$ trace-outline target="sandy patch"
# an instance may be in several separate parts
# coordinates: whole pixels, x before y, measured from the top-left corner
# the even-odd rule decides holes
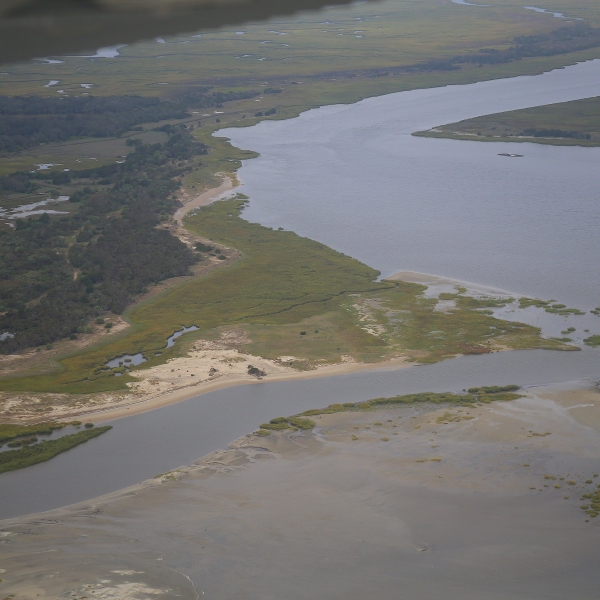
[[[183,227],[183,220],[188,213],[195,209],[208,204],[225,196],[240,184],[236,182],[229,176],[224,176],[222,183],[217,188],[213,188],[195,196],[186,190],[182,190],[179,195],[180,200],[183,202],[183,206],[176,211],[173,218],[178,223],[180,227]]]
[[[118,401],[109,400],[110,404],[94,407],[91,411],[79,410],[77,417],[97,424],[167,406],[201,394],[233,386],[258,384],[264,381],[281,381],[331,376],[367,370],[388,370],[413,366],[402,357],[375,364],[357,363],[349,356],[342,356],[340,363],[320,365],[310,371],[299,371],[283,363],[291,358],[284,355],[275,361],[245,353],[242,348],[232,347],[239,343],[238,330],[224,331],[219,341],[213,342],[200,341],[195,343],[188,356],[169,360],[166,364],[134,372],[138,381],[128,384],[132,393],[120,396]],[[253,367],[264,373],[260,375],[249,373],[249,367]]]

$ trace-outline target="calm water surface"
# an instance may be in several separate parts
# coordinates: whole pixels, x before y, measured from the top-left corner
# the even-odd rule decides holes
[[[557,300],[584,309],[600,306],[600,191],[600,148],[556,147],[538,144],[477,142],[416,138],[410,133],[480,115],[600,95],[600,59],[542,75],[398,93],[370,99],[351,105],[336,105],[308,111],[296,119],[264,122],[254,127],[219,131],[239,147],[259,151],[262,157],[245,162],[239,173],[251,202],[244,217],[272,227],[281,226],[324,243],[381,270],[384,276],[403,270],[420,271],[502,288],[518,294]],[[525,154],[519,159],[497,156],[502,152]]]
[[[411,137],[411,132],[482,114],[600,95],[600,60],[537,76],[401,93],[367,100],[351,106],[334,106],[310,111],[290,121],[265,122],[251,128],[225,131],[237,146],[261,151],[261,158],[246,162],[240,173],[251,201],[246,217],[270,226],[281,226],[318,240],[381,270],[385,276],[402,269],[428,272],[564,302],[585,309],[600,306],[599,167],[600,149],[551,147],[539,145],[462,142]],[[256,428],[263,420],[337,402],[359,401],[379,396],[422,391],[460,390],[470,386],[514,383],[530,385],[598,377],[599,352],[588,348],[581,352],[516,351],[475,357],[462,357],[439,364],[394,371],[385,370],[303,381],[257,384],[217,391],[159,410],[117,421],[113,430],[48,462],[0,476],[0,519],[47,510],[112,492],[190,462]],[[524,153],[524,159],[499,158],[498,152]]]

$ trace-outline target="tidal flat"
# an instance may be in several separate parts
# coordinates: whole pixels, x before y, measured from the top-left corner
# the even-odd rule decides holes
[[[336,598],[389,598],[401,593],[415,599],[435,597],[501,599],[596,598],[600,578],[596,566],[598,524],[580,508],[581,496],[597,488],[597,457],[600,446],[600,396],[594,383],[582,381],[555,386],[527,388],[525,397],[513,401],[469,406],[409,405],[368,411],[316,415],[314,431],[274,432],[266,437],[248,435],[194,463],[113,495],[52,512],[4,521],[0,525],[1,594],[21,600],[41,594],[43,598],[234,597],[260,599],[321,597]]]

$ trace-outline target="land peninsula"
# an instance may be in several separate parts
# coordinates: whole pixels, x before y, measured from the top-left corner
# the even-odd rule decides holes
[[[105,399],[124,403],[155,397],[181,399],[221,385],[236,384],[267,376],[287,377],[332,365],[340,365],[344,371],[355,364],[377,366],[412,362],[431,363],[461,354],[480,354],[512,348],[578,349],[561,341],[542,338],[538,327],[495,319],[488,310],[514,301],[510,298],[468,296],[464,288],[440,298],[426,298],[425,285],[397,280],[377,281],[378,272],[317,242],[288,231],[273,230],[241,218],[247,198],[237,195],[197,208],[183,221],[192,238],[186,244],[212,244],[219,248],[219,255],[210,259],[217,267],[166,289],[127,310],[122,316],[132,325],[116,337],[105,333],[105,341],[61,360],[62,369],[38,375],[4,377],[1,381],[6,417],[39,417],[73,416],[68,407],[80,413],[98,402],[105,408]],[[170,347],[165,347],[166,339],[183,326],[196,326]],[[137,365],[124,358],[122,366],[106,366],[113,357],[139,355],[145,360]],[[43,359],[44,349],[32,355]]]
[[[552,145],[594,147],[600,146],[600,98],[590,98],[501,113],[482,116],[450,124],[437,126],[429,130],[413,133],[414,136],[479,141],[529,142]]]

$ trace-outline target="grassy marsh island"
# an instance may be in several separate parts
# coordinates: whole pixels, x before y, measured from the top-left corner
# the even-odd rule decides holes
[[[388,408],[395,405],[432,404],[436,405],[443,404],[472,408],[495,401],[511,401],[525,396],[516,392],[521,388],[517,385],[507,385],[505,386],[490,386],[469,388],[467,393],[462,394],[452,393],[437,393],[427,392],[376,398],[363,402],[355,403],[333,404],[321,409],[311,409],[291,417],[277,417],[266,423],[261,424],[255,434],[262,436],[267,436],[274,431],[293,431],[313,429],[316,425],[315,421],[307,417],[355,411],[364,411],[373,410],[384,407]],[[450,419],[454,421],[461,418],[453,415]],[[382,426],[382,422],[376,422],[374,426]],[[444,423],[447,419],[442,419],[438,423]]]
[[[488,115],[445,125],[437,126],[431,130],[413,133],[417,136],[465,140],[484,141],[530,142],[564,146],[582,146],[591,147],[600,146],[600,98],[586,99]]]
[[[34,437],[35,442],[23,443],[22,447],[17,449],[0,452],[0,474],[6,472],[23,468],[49,460],[61,453],[67,451],[100,435],[112,429],[112,426],[90,427],[86,423],[85,430],[71,434],[52,440],[45,440],[39,441]],[[6,428],[6,425],[2,425],[1,428]]]

